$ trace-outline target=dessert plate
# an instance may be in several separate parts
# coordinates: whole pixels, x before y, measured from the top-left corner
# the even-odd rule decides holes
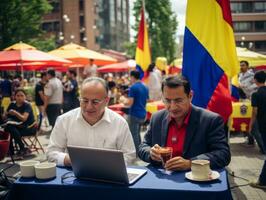
[[[198,179],[194,177],[193,176],[191,170],[189,173],[188,171],[185,175],[186,178],[192,181],[202,181],[200,182],[208,181],[212,181],[218,179],[220,176],[219,172],[215,171],[212,171],[210,176],[206,179]]]

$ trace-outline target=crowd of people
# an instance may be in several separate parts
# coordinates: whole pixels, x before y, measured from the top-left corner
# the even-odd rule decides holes
[[[161,165],[168,170],[177,171],[190,169],[192,160],[199,159],[209,160],[212,169],[223,168],[230,163],[231,157],[223,120],[219,115],[205,109],[200,108],[192,104],[193,93],[188,80],[180,75],[171,75],[163,77],[155,65],[151,64],[148,69],[149,79],[146,85],[140,79],[140,72],[135,70],[126,75],[118,77],[111,74],[105,74],[102,78],[86,69],[84,81],[79,85],[76,72],[70,69],[62,79],[58,78],[54,70],[50,69],[46,72],[41,73],[40,79],[35,86],[35,102],[39,109],[39,113],[48,118],[50,124],[53,128],[51,133],[46,155],[49,161],[54,162],[59,166],[71,166],[71,161],[66,149],[68,145],[84,146],[122,150],[127,164],[133,163],[137,157],[154,165]],[[265,134],[266,114],[265,72],[261,71],[255,74],[248,69],[247,61],[242,61],[239,77],[241,98],[250,99],[252,103],[253,111],[249,132],[256,132],[260,137],[262,151],[265,152]],[[8,95],[15,100],[9,105],[5,114],[6,119],[22,123],[8,124],[4,129],[11,134],[15,142],[19,147],[19,154],[25,155],[29,151],[21,140],[21,136],[32,134],[36,129],[32,108],[26,100],[26,93],[18,86],[12,95],[12,88]],[[165,106],[163,110],[156,112],[151,119],[143,141],[140,136],[140,128],[146,117],[146,105],[148,101],[162,100]],[[172,158],[162,165],[159,148],[169,145],[173,150]],[[109,105],[119,103],[129,110],[127,119],[116,112],[108,108]],[[265,162],[260,177],[252,186],[266,187],[266,166]],[[0,88],[5,88],[6,83],[5,79],[0,83]],[[1,90],[3,96],[7,95],[7,90]],[[14,151],[11,143],[10,150]]]

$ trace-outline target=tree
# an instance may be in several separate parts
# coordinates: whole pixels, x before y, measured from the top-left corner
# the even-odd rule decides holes
[[[31,44],[39,44],[35,41],[42,40],[42,42],[45,43],[44,36],[45,33],[40,28],[42,18],[44,14],[49,12],[52,8],[50,4],[45,0],[1,0],[0,3],[0,48],[1,50],[17,42],[22,41]],[[53,38],[48,38],[48,43],[55,43]],[[38,46],[35,47],[39,48]]]
[[[175,37],[178,24],[176,19],[176,15],[172,12],[171,8],[171,4],[169,0],[145,0],[145,9],[146,21],[148,25],[149,32],[149,36],[152,54],[152,60],[155,60],[156,57],[162,56],[166,57],[168,61],[172,61],[175,56],[175,50],[176,46],[175,41]],[[134,30],[138,33],[139,24],[140,16],[140,10],[142,6],[142,0],[137,0],[134,4],[133,12],[134,12],[135,21]],[[135,41],[136,43],[137,36],[136,34]]]

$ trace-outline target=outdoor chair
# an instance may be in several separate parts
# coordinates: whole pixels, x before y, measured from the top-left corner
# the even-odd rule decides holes
[[[33,110],[34,116],[36,120],[36,129],[37,129],[35,134],[34,135],[26,136],[22,136],[22,140],[28,147],[31,151],[32,152],[36,151],[38,154],[40,149],[43,153],[45,153],[41,143],[40,142],[38,138],[39,135],[41,131],[41,127],[42,121],[43,118],[42,113],[38,113],[37,107],[34,102],[31,105]]]

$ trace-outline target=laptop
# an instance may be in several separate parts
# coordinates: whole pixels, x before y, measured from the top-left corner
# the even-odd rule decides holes
[[[67,147],[71,161],[74,174],[77,178],[82,179],[87,179],[91,180],[108,182],[129,185],[135,182],[145,174],[148,172],[144,169],[139,169],[126,167],[124,159],[123,152],[119,150],[107,149],[102,149],[89,147],[85,147],[75,146],[70,145]]]

